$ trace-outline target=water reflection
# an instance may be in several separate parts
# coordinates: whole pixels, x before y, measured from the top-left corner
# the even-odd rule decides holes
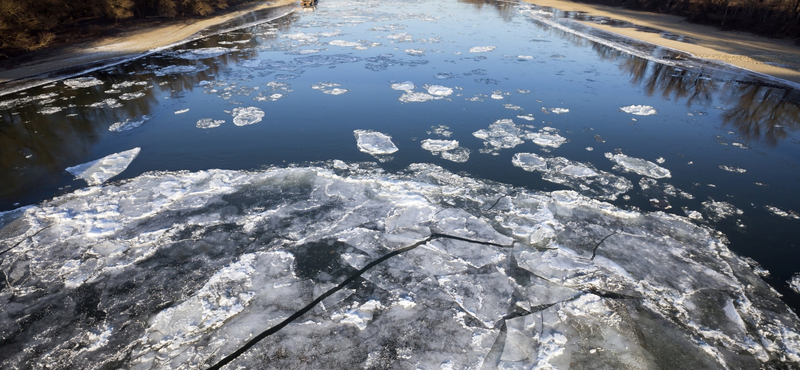
[[[160,104],[159,97],[179,98],[191,91],[203,80],[213,80],[230,69],[229,65],[257,57],[259,48],[274,43],[279,32],[288,29],[298,17],[289,16],[264,25],[245,30],[206,37],[178,48],[199,49],[231,45],[230,51],[213,58],[189,60],[179,58],[169,51],[110,67],[89,75],[104,82],[98,85],[69,89],[61,82],[4,96],[0,103],[0,169],[0,209],[12,209],[19,203],[31,203],[39,199],[27,199],[26,195],[45,190],[51,193],[64,183],[64,168],[110,153],[92,153],[92,148],[107,135],[114,135],[107,129],[114,123],[153,114]],[[175,66],[193,68],[195,73],[170,73],[167,69]]]
[[[501,1],[491,0],[458,0],[459,3],[472,4],[476,9],[481,9],[485,6],[494,8],[502,19],[507,22],[512,20],[513,16],[517,13],[516,4],[512,2]]]
[[[629,75],[631,84],[640,87],[649,96],[659,95],[666,99],[685,102],[688,108],[693,105],[708,106],[716,99],[725,105],[726,109],[722,115],[724,127],[732,128],[746,141],[761,141],[771,146],[777,146],[788,134],[788,130],[800,129],[800,92],[786,86],[767,84],[755,79],[748,79],[745,72],[738,74],[718,69],[708,64],[696,70],[665,64],[631,55],[609,46],[590,41],[583,37],[551,27],[550,31],[578,46],[589,45],[602,60],[617,62],[620,70]],[[676,59],[681,56],[664,55],[664,59]],[[693,63],[702,65],[701,61],[689,61]]]

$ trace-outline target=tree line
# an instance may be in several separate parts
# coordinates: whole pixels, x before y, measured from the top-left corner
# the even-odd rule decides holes
[[[584,2],[625,7],[631,9],[649,11],[686,17],[689,21],[697,23],[716,26],[726,30],[734,30],[751,32],[763,36],[781,38],[791,38],[800,43],[800,0],[580,0]]]
[[[64,28],[88,19],[109,22],[109,23],[131,18],[205,16],[215,11],[252,0],[0,0],[0,51],[11,53],[39,49],[53,42]]]

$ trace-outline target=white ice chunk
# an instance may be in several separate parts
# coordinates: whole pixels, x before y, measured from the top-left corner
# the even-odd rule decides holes
[[[420,56],[425,55],[425,49],[405,49],[404,51],[408,54],[414,56]]]
[[[116,132],[120,132],[130,130],[136,128],[140,126],[151,119],[152,119],[152,116],[144,115],[144,116],[133,118],[129,118],[124,121],[114,123],[109,127],[109,131]]]
[[[176,114],[182,114],[187,112],[191,109],[188,108],[183,109],[177,110],[173,113]]]
[[[333,40],[329,42],[328,43],[328,44],[333,46],[348,47],[357,47],[362,45],[358,42],[354,42],[342,40]]]
[[[790,288],[799,294],[800,294],[800,273],[795,273],[792,277],[788,282]]]
[[[408,91],[402,95],[399,99],[400,101],[405,103],[412,102],[423,102],[430,101],[436,99],[434,96],[426,93],[415,92],[413,91]]]
[[[184,50],[178,51],[175,56],[182,59],[192,60],[196,60],[216,57],[227,53],[233,50],[222,47],[207,47],[209,48],[204,48]]]
[[[66,86],[73,89],[89,87],[100,85],[104,84],[104,82],[94,77],[80,77],[64,80],[63,82]]]
[[[370,130],[355,130],[354,132],[359,150],[365,153],[373,155],[385,155],[394,153],[398,151],[398,149],[391,140],[391,136]]]
[[[746,171],[746,169],[734,166],[720,165],[719,168],[726,171],[734,173],[745,173]]]
[[[716,201],[710,200],[702,203],[703,208],[712,220],[717,221],[731,216],[743,214],[743,211],[734,206],[730,203],[722,201]]]
[[[66,170],[78,178],[86,180],[88,184],[92,186],[101,184],[113,177],[124,171],[140,152],[140,148],[138,147],[126,151],[109,155],[94,161],[89,162],[75,166],[66,168]]]
[[[392,90],[405,91],[411,91],[415,89],[415,86],[413,82],[409,81],[404,81],[406,82],[395,83],[391,85]]]
[[[527,135],[521,128],[514,124],[511,119],[501,119],[491,124],[488,129],[482,129],[473,133],[475,137],[484,140],[485,150],[481,150],[487,153],[492,153],[502,149],[512,148],[523,143]]]
[[[631,157],[621,154],[605,153],[605,157],[615,163],[614,169],[633,173],[657,179],[662,178],[667,178],[671,177],[670,171],[652,162],[643,159]]]
[[[475,47],[471,47],[469,50],[470,53],[481,53],[488,52],[492,51],[496,49],[496,46],[477,46]]]
[[[206,129],[219,127],[221,124],[225,122],[225,120],[215,120],[211,118],[203,118],[199,120],[198,120],[196,124],[196,128]]]
[[[266,114],[260,109],[256,107],[239,107],[235,108],[232,112],[233,117],[233,123],[237,126],[241,126],[250,125],[261,121]]]
[[[548,110],[552,113],[557,114],[569,113],[569,109],[563,108],[551,108]]]
[[[539,132],[533,133],[529,133],[525,136],[536,144],[540,146],[554,148],[558,148],[563,144],[567,142],[567,139],[559,134],[557,129],[550,127],[543,127]]]
[[[459,147],[459,142],[455,140],[443,140],[427,139],[420,142],[423,149],[433,152],[439,152],[451,150],[455,149]]]
[[[636,115],[654,115],[658,113],[652,106],[640,105],[632,105],[630,106],[626,106],[620,108],[623,112]]]
[[[771,205],[767,205],[766,204],[765,209],[771,213],[777,216],[782,217],[794,219],[800,219],[800,215],[793,211],[785,211],[777,207]]]
[[[453,89],[448,87],[437,85],[426,85],[422,86],[428,91],[428,93],[434,96],[448,96],[452,94],[453,93]]]

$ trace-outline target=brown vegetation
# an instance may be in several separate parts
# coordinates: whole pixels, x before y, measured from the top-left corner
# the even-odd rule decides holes
[[[8,55],[20,52],[39,49],[51,43],[65,29],[88,20],[114,22],[129,18],[205,16],[217,10],[253,0],[0,0],[0,53]]]
[[[589,3],[597,3],[605,5],[620,6],[636,10],[642,10],[682,16],[686,17],[691,22],[717,26],[723,29],[746,31],[764,36],[782,38],[790,38],[800,41],[800,0],[580,0]]]

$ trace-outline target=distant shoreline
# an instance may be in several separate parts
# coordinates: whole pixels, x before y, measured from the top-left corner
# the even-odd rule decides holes
[[[623,28],[589,22],[580,23],[627,37],[691,54],[697,58],[718,61],[755,72],[791,82],[800,85],[800,48],[790,40],[772,39],[743,32],[723,31],[711,26],[690,23],[681,17],[669,15],[631,10],[625,8],[573,2],[564,0],[523,0],[524,2],[540,6],[551,7],[564,11],[580,11],[592,15],[627,21],[636,25],[649,27],[692,38],[697,43],[689,43],[666,39],[655,33],[641,32],[631,28]],[[768,63],[783,65],[779,66]]]
[[[61,71],[70,71],[74,68],[77,73],[91,69],[93,65],[101,65],[107,61],[124,60],[142,55],[154,50],[187,41],[194,35],[206,29],[229,21],[255,11],[286,6],[297,2],[297,0],[275,0],[246,5],[210,18],[168,21],[166,25],[148,26],[111,37],[102,38],[98,40],[78,43],[64,46],[57,46],[36,52],[36,56],[30,60],[10,68],[0,69],[0,95],[23,89],[36,84],[35,80],[43,80],[50,74]]]
[[[602,16],[627,21],[637,25],[650,27],[689,37],[697,42],[693,44],[666,39],[657,34],[637,31],[632,28],[620,28],[588,22],[580,23],[610,32],[688,53],[698,58],[718,61],[800,85],[800,48],[788,40],[776,40],[740,32],[722,31],[713,27],[689,23],[681,17],[632,10],[616,7],[572,2],[565,0],[522,0],[527,3],[555,8],[565,11],[581,11],[596,16]],[[30,87],[34,80],[50,73],[74,69],[76,74],[91,69],[91,66],[138,56],[157,49],[185,41],[202,30],[221,24],[254,11],[290,5],[298,0],[277,0],[273,2],[264,2],[247,6],[206,19],[170,22],[166,25],[146,27],[117,36],[61,47],[54,47],[38,54],[44,55],[10,68],[0,70],[0,95]],[[778,66],[767,63],[776,63],[784,66]]]

